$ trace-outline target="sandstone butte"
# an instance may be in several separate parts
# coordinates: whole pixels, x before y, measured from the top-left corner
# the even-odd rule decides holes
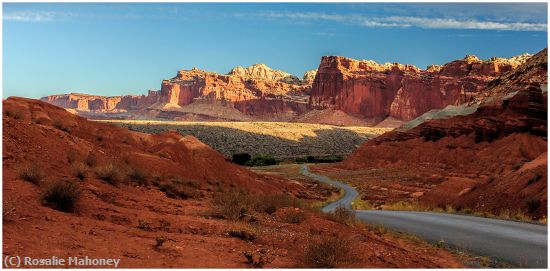
[[[95,113],[127,113],[123,118],[131,118],[141,115],[171,119],[182,119],[190,111],[185,109],[190,105],[203,104],[209,105],[193,111],[193,117],[200,115],[210,116],[211,112],[222,108],[230,108],[237,116],[234,120],[248,119],[261,120],[300,121],[301,117],[312,111],[325,111],[348,115],[353,118],[366,120],[372,123],[377,123],[387,118],[403,121],[411,120],[427,111],[470,101],[487,87],[488,83],[496,77],[517,67],[529,59],[530,55],[526,54],[511,58],[492,58],[485,61],[470,55],[460,60],[456,60],[441,66],[431,65],[424,71],[414,66],[395,63],[380,64],[367,60],[357,60],[336,56],[328,56],[322,57],[318,70],[307,71],[301,79],[288,73],[270,68],[263,64],[256,64],[249,67],[235,67],[227,75],[209,72],[194,68],[190,70],[180,70],[175,77],[162,82],[160,91],[150,90],[147,95],[131,96],[133,95],[107,97],[74,93],[48,96],[41,99],[52,104],[72,110],[85,116],[93,118]],[[331,113],[327,113],[326,119],[332,118]],[[217,117],[225,113],[221,110]]]

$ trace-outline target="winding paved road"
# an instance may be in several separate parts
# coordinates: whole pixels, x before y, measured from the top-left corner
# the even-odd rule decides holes
[[[547,226],[543,225],[462,215],[431,212],[397,211],[369,210],[356,210],[356,218],[371,224],[381,224],[390,229],[413,234],[433,242],[438,242],[442,241],[451,246],[470,251],[475,254],[486,256],[521,267],[536,268],[547,268]],[[306,165],[301,165],[301,173],[320,182],[326,183],[345,190],[345,195],[340,199],[322,208],[322,212],[332,212],[339,204],[351,209],[351,204],[358,195],[358,191],[350,186],[321,175],[311,173]]]

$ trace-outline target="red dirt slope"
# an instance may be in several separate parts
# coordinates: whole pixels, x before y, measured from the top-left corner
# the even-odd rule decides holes
[[[273,260],[264,262],[266,267],[303,267],[304,252],[311,240],[325,236],[333,236],[353,240],[353,251],[361,256],[357,261],[335,266],[348,267],[462,267],[457,258],[447,252],[424,244],[375,233],[362,227],[352,227],[326,219],[318,213],[297,209],[305,214],[298,223],[286,222],[284,214],[289,209],[280,209],[272,214],[247,211],[246,219],[234,221],[214,216],[216,198],[234,188],[247,189],[264,201],[269,194],[283,192],[309,198],[313,192],[299,183],[277,177],[260,175],[226,161],[225,157],[193,138],[171,133],[148,135],[86,120],[44,102],[21,98],[10,98],[4,101],[3,134],[3,256],[27,256],[35,258],[86,256],[96,258],[116,258],[121,260],[119,267],[211,267],[238,268],[251,267],[243,253],[250,252],[256,259],[265,252]],[[73,183],[83,192],[74,212],[61,212],[44,205],[41,195],[58,181]],[[100,179],[97,170],[110,163],[121,171],[140,169],[150,184],[121,179],[114,185]],[[181,198],[172,198],[160,187],[169,180],[176,183],[171,177],[177,177],[188,182]],[[45,175],[35,183],[23,179],[18,173],[29,165],[37,167]],[[251,240],[243,240],[229,234],[232,229],[253,233],[256,237]],[[72,171],[78,164],[86,175],[80,181]],[[139,173],[131,178],[140,180]],[[166,240],[158,246],[159,240]]]

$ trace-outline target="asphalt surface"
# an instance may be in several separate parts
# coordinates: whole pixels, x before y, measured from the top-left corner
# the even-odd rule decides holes
[[[468,251],[474,254],[487,257],[519,267],[532,268],[547,268],[548,242],[546,225],[519,222],[462,215],[431,212],[399,211],[369,210],[356,210],[356,217],[369,224],[382,225],[386,228],[415,235],[429,241],[443,244]],[[321,182],[344,189],[345,195],[340,199],[322,208],[322,212],[332,212],[339,204],[351,209],[351,204],[358,195],[358,191],[352,187],[324,176],[309,172],[307,165],[302,165],[300,173]]]

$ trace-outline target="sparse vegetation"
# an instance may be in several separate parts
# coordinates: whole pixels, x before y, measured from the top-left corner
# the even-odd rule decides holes
[[[254,230],[251,226],[239,224],[241,225],[236,225],[227,232],[229,236],[238,238],[242,240],[250,242],[256,239],[257,233],[256,235],[256,230]]]
[[[275,258],[272,252],[269,250],[265,248],[260,248],[254,251],[249,251],[243,252],[243,254],[249,264],[256,268],[261,268],[270,263],[273,262],[274,258]]]
[[[147,176],[142,170],[137,168],[132,168],[128,174],[128,179],[133,183],[139,186],[147,186],[149,185],[149,181]]]
[[[54,119],[52,123],[52,126],[55,127],[55,128],[65,132],[70,132],[70,127],[63,121],[58,119]]]
[[[4,116],[6,117],[10,117],[17,120],[18,119],[22,119],[23,117],[23,112],[21,110],[15,109],[9,108],[11,109],[4,109]]]
[[[293,209],[286,210],[286,212],[282,215],[283,221],[287,223],[298,224],[302,222],[307,218],[305,212],[302,210],[298,208],[291,208]]]
[[[152,231],[153,229],[150,223],[144,220],[139,220],[138,223],[137,228],[145,231]]]
[[[195,181],[185,181],[177,177],[172,178],[170,182],[161,184],[159,185],[159,189],[163,192],[168,196],[172,198],[187,199],[200,198],[201,194]]]
[[[96,170],[96,174],[98,178],[112,185],[118,185],[124,178],[122,170],[118,167],[112,164],[107,164],[109,165],[98,167]]]
[[[240,165],[244,165],[251,160],[251,155],[247,153],[235,153],[237,154],[233,154],[232,158],[232,162],[233,162]]]
[[[62,212],[74,212],[81,197],[81,190],[77,184],[73,182],[64,180],[62,181],[58,181],[48,186],[45,190],[42,197],[44,204]]]
[[[541,205],[541,201],[536,198],[531,198],[526,201],[526,209],[528,213],[534,213]]]
[[[80,180],[84,180],[86,177],[88,168],[82,163],[76,163],[72,165],[72,168],[73,176]]]
[[[340,205],[332,212],[325,215],[329,218],[329,219],[334,221],[337,222],[348,225],[352,225],[354,224],[356,220],[355,214],[356,213],[342,205]]]
[[[531,177],[528,181],[527,185],[530,185],[537,182],[542,179],[543,176],[540,174],[536,174],[535,176]]]
[[[354,253],[353,244],[349,239],[334,237],[336,236],[324,236],[317,240],[310,240],[306,247],[303,259],[304,266],[308,268],[341,268],[346,267],[356,261],[357,257]]]
[[[155,243],[154,247],[156,250],[160,249],[167,240],[165,237],[161,236],[157,236],[156,238],[155,236],[156,245]]]
[[[28,165],[21,169],[18,176],[21,179],[34,184],[39,184],[45,176],[45,175],[41,169],[35,165]]]
[[[279,209],[285,207],[299,207],[302,205],[300,201],[286,194],[264,195],[251,194],[247,192],[238,190],[234,190],[225,193],[221,193],[214,197],[215,213],[217,215],[227,219],[236,220],[242,219],[244,217],[253,213],[251,212],[256,212],[268,214],[273,214]]]

